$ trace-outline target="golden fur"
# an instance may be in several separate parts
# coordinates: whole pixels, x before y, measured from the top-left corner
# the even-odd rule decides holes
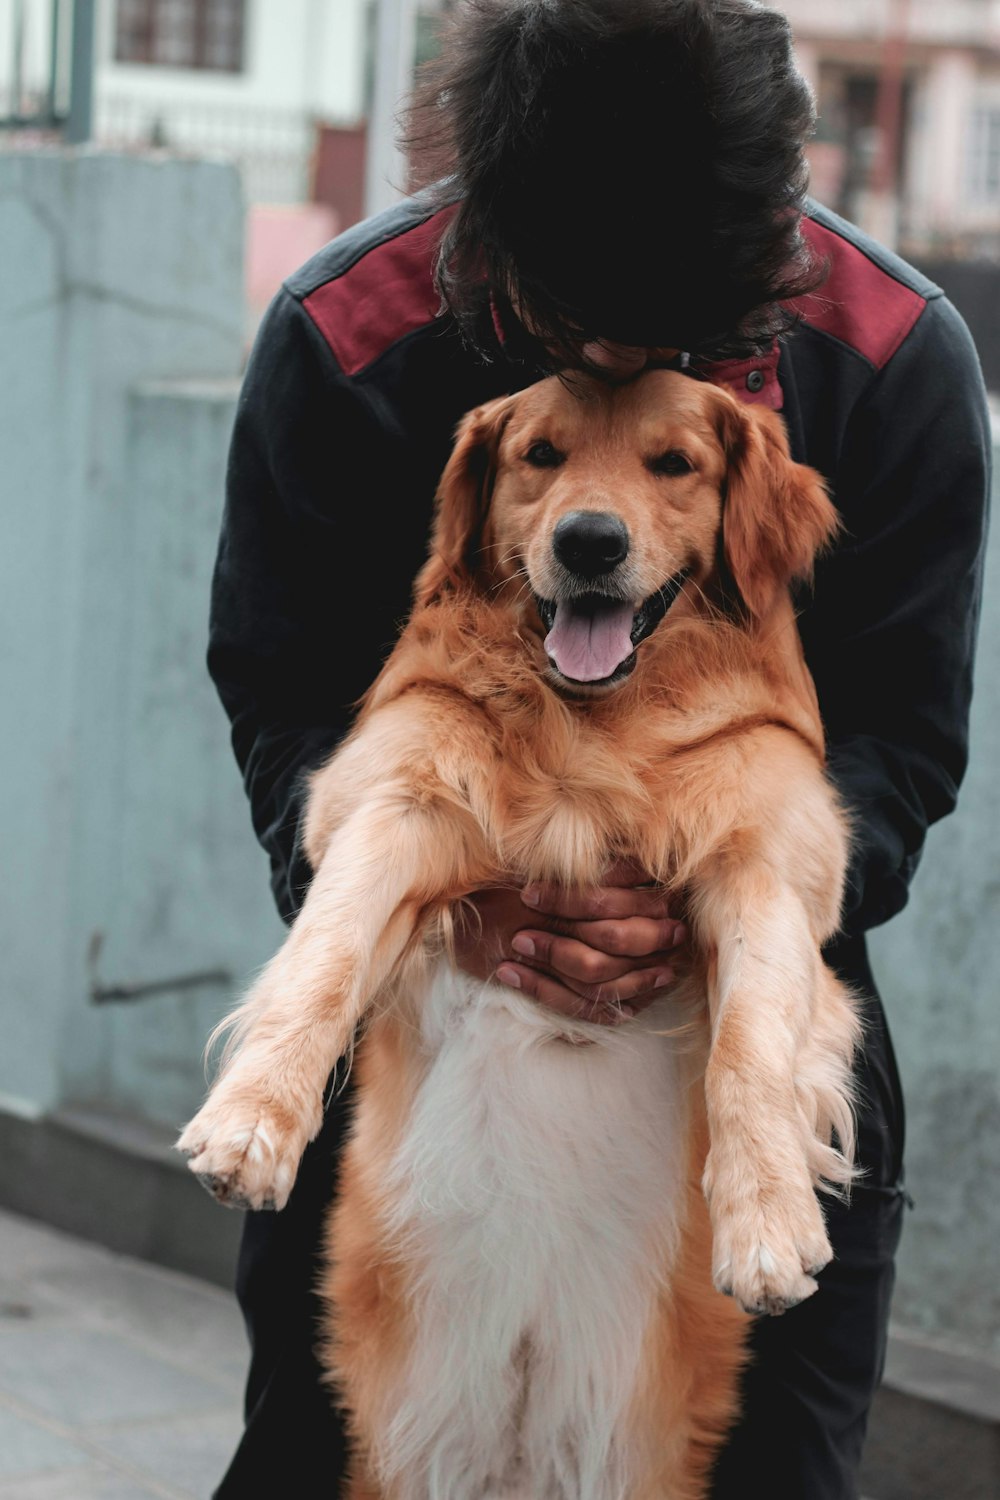
[[[611,860],[635,859],[666,892],[692,927],[691,971],[673,988],[694,1083],[684,1100],[688,1181],[674,1205],[679,1237],[660,1273],[626,1425],[630,1500],[699,1500],[719,1441],[732,1420],[748,1310],[777,1312],[815,1291],[814,1273],[831,1255],[815,1187],[848,1183],[853,1144],[848,1075],[858,1030],[850,997],[821,961],[820,946],[837,928],[847,846],[846,824],[824,775],[823,732],[788,593],[835,531],[835,512],[816,473],[791,461],[779,418],[675,372],[655,371],[617,389],[588,379],[550,380],[473,412],[464,422],[441,485],[431,557],[417,580],[414,613],[342,748],[312,780],[304,839],[316,877],[294,928],[235,1019],[236,1044],[206,1103],[180,1140],[193,1168],[224,1201],[282,1206],[306,1142],[318,1131],[328,1073],[368,1016],[357,1059],[358,1107],[329,1238],[327,1359],[349,1415],[358,1458],[351,1500],[388,1500],[423,1493],[380,1467],[379,1450],[415,1333],[415,1270],[389,1225],[393,1165],[422,1085],[420,1009],[430,966],[446,951],[453,912],[467,892],[500,883],[545,880],[568,886],[597,885]],[[537,601],[561,587],[551,542],[559,518],[579,510],[616,514],[628,529],[630,577],[637,602],[684,569],[687,580],[673,605],[614,682],[568,683],[547,657]],[[600,1028],[551,1016],[549,1046],[595,1037]],[[561,460],[537,464],[528,455],[543,440]],[[550,1500],[515,1486],[487,1492]],[[688,466],[656,463],[666,452]]]

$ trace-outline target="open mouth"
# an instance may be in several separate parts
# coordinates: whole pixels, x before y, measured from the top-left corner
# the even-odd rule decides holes
[[[536,605],[548,632],[543,644],[548,656],[561,675],[569,681],[594,685],[609,684],[626,676],[635,666],[635,649],[659,624],[682,589],[690,570],[685,568],[679,571],[637,607],[632,603],[594,592],[554,602],[536,596]]]

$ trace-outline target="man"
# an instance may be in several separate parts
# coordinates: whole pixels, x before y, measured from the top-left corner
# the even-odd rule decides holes
[[[467,0],[417,113],[414,137],[441,185],[341,236],[285,284],[262,326],[239,404],[214,592],[210,657],[283,916],[293,918],[310,877],[296,840],[304,772],[327,757],[393,641],[426,547],[432,497],[459,417],[470,407],[569,365],[625,380],[651,361],[670,362],[784,413],[795,457],[828,475],[845,531],[802,604],[800,627],[828,730],[831,772],[855,815],[856,847],[840,937],[827,957],[861,992],[868,1027],[859,1072],[861,1182],[850,1204],[827,1209],[836,1259],[820,1278],[819,1294],[784,1317],[757,1324],[743,1420],[718,1464],[715,1500],[762,1490],[780,1500],[847,1500],[854,1496],[868,1407],[880,1375],[902,1206],[903,1107],[889,1035],[867,962],[863,933],[901,909],[928,824],[951,810],[964,768],[990,447],[982,379],[966,328],[936,286],[805,197],[803,145],[813,125],[812,99],[792,63],[787,22],[748,0]],[[216,1495],[223,1500],[266,1493],[333,1494],[344,1464],[343,1437],[312,1352],[314,1267],[347,1104],[341,1094],[306,1157],[290,1205],[280,1214],[247,1215],[238,1286],[253,1345],[245,1437]],[[554,1007],[609,1023],[671,980],[671,951],[685,930],[632,866],[617,866],[602,893],[476,893],[486,941],[464,960]]]

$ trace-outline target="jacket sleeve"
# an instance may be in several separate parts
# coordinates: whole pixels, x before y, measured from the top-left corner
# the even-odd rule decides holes
[[[872,383],[850,417],[834,494],[846,525],[841,543],[817,571],[814,599],[803,634],[827,732],[831,773],[853,818],[854,842],[843,920],[846,931],[858,933],[886,921],[904,907],[928,827],[953,809],[968,758],[968,724],[988,510],[992,446],[984,386],[976,352],[964,323],[945,298],[930,300],[912,333]]]
[[[401,457],[366,394],[344,379],[324,341],[297,300],[283,289],[261,325],[242,386],[230,449],[225,510],[212,587],[208,665],[232,726],[232,742],[249,797],[255,833],[270,857],[273,893],[284,920],[290,921],[301,904],[310,875],[298,840],[305,772],[324,762],[351,723],[355,704],[376,675],[407,611],[409,583],[422,558],[416,538],[426,538],[428,509],[393,536],[392,496],[399,492]]]

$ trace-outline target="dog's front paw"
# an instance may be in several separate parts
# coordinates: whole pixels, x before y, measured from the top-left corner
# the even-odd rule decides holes
[[[177,1147],[188,1159],[188,1166],[217,1201],[230,1206],[254,1209],[280,1209],[285,1206],[294,1183],[301,1155],[312,1132],[293,1119],[290,1112],[277,1108],[273,1101],[262,1102],[242,1093],[233,1099],[212,1096],[179,1137]]]
[[[735,1174],[720,1174],[712,1170],[710,1162],[703,1181],[713,1229],[713,1281],[718,1290],[733,1297],[750,1314],[779,1315],[817,1292],[816,1275],[833,1256],[819,1203],[807,1181],[795,1185],[767,1183],[748,1175],[738,1180]]]

